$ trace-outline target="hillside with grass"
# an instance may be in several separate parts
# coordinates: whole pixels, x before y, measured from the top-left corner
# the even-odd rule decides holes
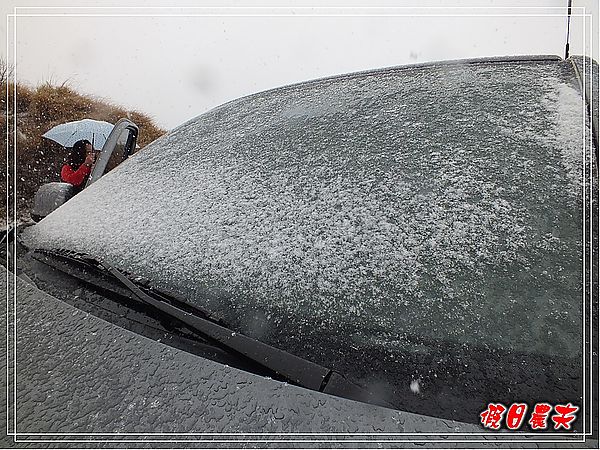
[[[17,215],[22,220],[27,220],[35,192],[42,184],[53,181],[60,181],[60,170],[67,155],[67,150],[50,140],[42,138],[43,134],[56,125],[66,122],[87,118],[115,123],[120,118],[128,118],[139,126],[138,144],[139,150],[166,132],[156,126],[150,117],[137,111],[131,111],[96,98],[78,93],[67,85],[55,85],[48,83],[35,87],[12,83],[7,70],[0,74],[0,85],[2,92],[0,111],[0,138],[4,149],[0,165],[0,171],[3,175],[0,187],[0,196],[3,200],[0,206],[0,218],[5,225],[7,216],[6,193],[6,176],[8,177],[9,193],[8,211],[12,211],[12,198],[16,193]],[[16,160],[13,144],[16,139]],[[16,179],[12,173],[16,164]],[[16,180],[16,192],[11,188]]]

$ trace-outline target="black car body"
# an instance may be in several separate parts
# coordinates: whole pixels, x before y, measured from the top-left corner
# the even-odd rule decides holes
[[[357,430],[406,431],[481,431],[479,414],[491,403],[539,402],[584,404],[584,395],[597,394],[587,383],[590,320],[597,319],[597,307],[596,272],[590,270],[597,187],[597,114],[590,111],[592,93],[585,90],[598,68],[590,60],[531,57],[468,61],[403,67],[345,75],[279,88],[230,102],[180,126],[122,164],[40,222],[18,234],[23,247],[16,270],[48,294],[138,333],[220,362],[202,360],[211,373],[198,372],[210,390],[218,383],[210,370],[228,360],[198,347],[207,344],[184,316],[171,319],[142,301],[145,294],[269,347],[279,349],[328,371],[316,389],[324,392],[335,375],[359,390],[333,392],[339,396],[383,406],[387,409],[330,398],[315,415],[304,416],[306,404],[323,395],[280,383],[305,384],[270,367],[269,356],[253,360],[244,354],[239,367],[280,380],[268,381],[227,368],[227,376],[250,377],[252,386],[270,385],[251,394],[257,409],[282,395],[285,406],[300,415],[292,420],[287,412],[270,424],[232,422],[236,430],[274,429],[288,431],[311,428],[349,431],[358,419]],[[223,414],[252,416],[227,384],[216,407]],[[210,430],[214,409],[168,426],[180,432]],[[27,287],[23,299],[33,297],[24,322],[34,321],[36,308],[45,309]],[[64,315],[82,315],[56,300],[43,301]],[[149,408],[156,393],[154,384],[145,378],[142,390],[151,389],[141,409]],[[178,368],[142,358],[162,373],[180,374]],[[152,423],[129,425],[123,416],[119,430],[148,430]],[[147,346],[163,361],[168,348],[155,342]],[[584,431],[585,415],[580,413],[573,427]],[[413,423],[394,422],[398,410]],[[104,352],[84,356],[88,360],[109,356]],[[137,380],[123,381],[135,391]],[[220,421],[219,431],[232,429]],[[192,357],[178,353],[178,361]]]

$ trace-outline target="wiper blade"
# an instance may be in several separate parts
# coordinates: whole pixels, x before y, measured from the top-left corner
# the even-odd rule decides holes
[[[391,404],[358,385],[349,381],[342,375],[330,369],[236,332],[222,325],[215,320],[210,313],[200,309],[205,318],[173,304],[161,298],[162,294],[151,295],[144,290],[120,271],[109,264],[97,260],[89,255],[78,253],[70,253],[70,256],[45,250],[37,250],[37,252],[66,258],[100,269],[108,273],[117,280],[142,302],[179,321],[191,330],[212,340],[227,350],[232,351],[265,368],[269,371],[277,374],[290,383],[313,390],[349,399],[378,405],[393,408]]]
[[[182,310],[177,307],[156,299],[147,294],[118,270],[108,264],[100,263],[110,273],[129,289],[141,300],[159,310],[179,320],[192,329],[198,331],[219,343],[238,352],[298,384],[312,389],[319,390],[323,381],[328,374],[328,370],[318,365],[295,356],[270,347],[244,335],[236,333],[225,327]],[[286,366],[283,367],[282,360]]]
[[[99,261],[89,255],[77,252],[65,250],[60,250],[54,251],[50,250],[36,249],[33,253],[60,259],[76,264],[78,266],[82,266],[87,269],[92,269],[111,276],[112,279],[116,278],[107,269],[106,264],[102,265]],[[202,316],[216,323],[227,326],[221,319],[205,308],[185,302],[178,298],[168,293],[163,292],[147,286],[143,282],[141,288],[138,281],[131,281],[147,294],[159,301],[164,301],[180,305],[180,309],[183,309],[189,313]],[[89,283],[89,280],[83,277],[79,274],[69,274]],[[64,272],[64,267],[52,264],[53,267]],[[132,291],[125,285],[126,291]],[[49,261],[42,261],[47,264]]]

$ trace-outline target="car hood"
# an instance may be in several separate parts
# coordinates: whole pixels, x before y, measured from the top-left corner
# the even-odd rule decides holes
[[[481,430],[476,426],[387,409],[329,396],[244,372],[173,348],[130,332],[70,306],[17,277],[16,291],[18,336],[16,344],[17,404],[16,429],[21,433],[35,435],[43,433],[211,433],[238,434],[238,439],[253,439],[243,433],[328,433],[473,432]],[[11,276],[10,299],[14,293]],[[1,288],[6,289],[4,276]]]

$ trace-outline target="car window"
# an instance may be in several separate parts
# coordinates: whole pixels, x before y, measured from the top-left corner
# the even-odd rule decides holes
[[[542,60],[448,65],[384,70],[322,80],[269,91],[225,104],[185,124],[145,148],[145,152],[94,185],[93,205],[83,192],[28,233],[37,246],[69,248],[106,258],[107,262],[144,277],[161,289],[169,290],[215,312],[240,332],[338,370],[409,410],[443,417],[459,407],[471,420],[487,401],[520,395],[517,401],[546,398],[564,387],[574,399],[581,395],[582,309],[582,238],[584,141],[590,132],[577,79],[569,61]],[[96,230],[91,237],[86,231],[91,222]],[[557,366],[556,377],[546,375]]]

